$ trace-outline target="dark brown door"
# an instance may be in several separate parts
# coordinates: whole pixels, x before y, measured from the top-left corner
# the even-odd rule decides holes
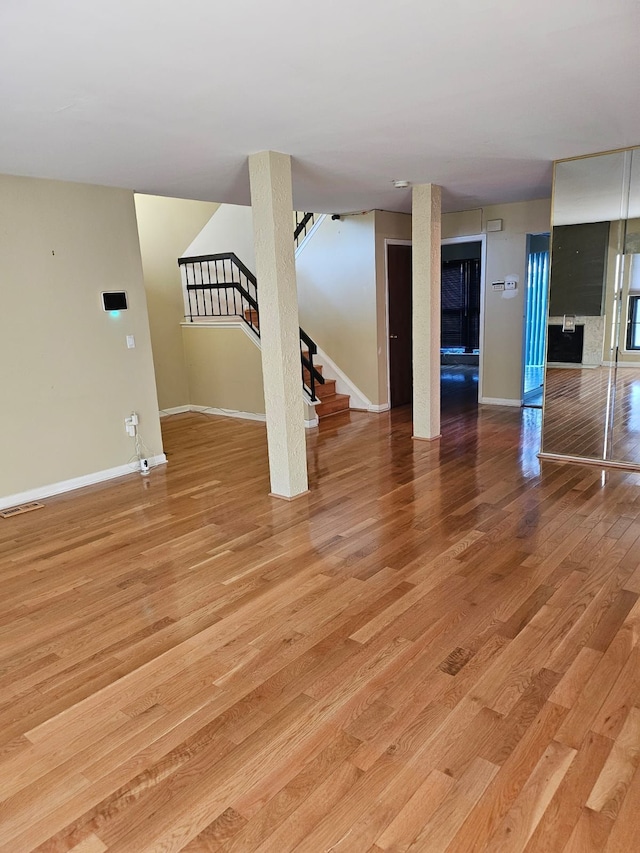
[[[390,384],[390,405],[394,407],[412,402],[412,248],[408,245],[388,245],[387,252],[389,319],[389,362]]]

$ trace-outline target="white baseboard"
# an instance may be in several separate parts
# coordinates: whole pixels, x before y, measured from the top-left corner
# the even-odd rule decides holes
[[[196,412],[220,416],[266,422],[266,415],[261,413],[255,413],[232,410],[196,405],[191,405],[188,410],[192,412]]]
[[[162,410],[161,417],[188,412],[193,412],[202,413],[226,417],[251,420],[266,423],[266,415],[261,413],[255,413],[232,410],[221,409],[216,407],[209,407],[197,405],[190,405],[178,407],[171,409]],[[318,426],[319,420],[317,414],[315,417],[304,421],[305,428],[309,429]],[[305,401],[308,405],[312,405],[306,399]]]
[[[129,463],[112,468],[28,490],[17,494],[0,497],[0,509],[2,509],[53,496],[127,475],[137,473]],[[150,468],[167,463],[166,455],[163,453],[149,458]]]
[[[588,363],[559,362],[558,362],[547,362],[546,367],[553,369],[565,369],[569,370],[582,369],[595,369],[601,366],[600,364]],[[606,362],[602,364],[606,366]]]
[[[602,367],[625,368],[638,369],[640,366],[640,362],[635,363],[631,362],[620,361],[616,362],[606,362],[602,362]]]
[[[488,405],[505,406],[516,407],[520,408],[522,404],[521,400],[517,399],[494,398],[490,397],[482,397],[478,400],[480,404]]]
[[[319,345],[317,349],[317,355],[313,358],[323,366],[323,375],[328,379],[336,379],[336,393],[345,394],[350,397],[350,408],[361,409],[369,411],[372,404],[371,400],[366,396],[324,351]]]
[[[177,414],[186,413],[191,411],[191,406],[185,405],[186,406],[181,406],[164,409],[159,411],[159,415],[161,418]]]
[[[371,404],[367,407],[367,411],[374,413],[379,413],[384,412],[390,410],[390,403],[385,403],[383,404]]]

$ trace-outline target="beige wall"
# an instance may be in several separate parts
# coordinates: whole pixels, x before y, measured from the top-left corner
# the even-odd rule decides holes
[[[383,404],[388,403],[388,354],[387,299],[386,240],[402,240],[411,241],[412,235],[412,218],[410,214],[395,213],[386,211],[375,211],[375,254],[376,276],[377,332],[378,388],[376,403]]]
[[[378,339],[376,308],[375,217],[374,212],[363,215],[347,216],[340,220],[333,220],[327,216],[298,255],[296,265],[300,324],[305,330],[337,365],[373,403],[377,403],[379,394],[377,345]]]
[[[0,357],[2,364],[0,419],[0,496],[8,496],[124,465],[134,452],[133,441],[125,432],[124,418],[134,410],[140,415],[140,430],[152,456],[163,452],[133,196],[129,191],[84,185],[6,176],[0,176],[0,278],[3,296],[0,317]],[[101,309],[101,291],[122,289],[128,292],[129,309],[114,318]],[[134,334],[136,347],[128,350],[125,336]]]
[[[445,214],[442,218],[442,239],[481,234],[488,220],[503,219],[503,231],[487,233],[486,248],[486,283],[484,305],[484,334],[482,350],[482,399],[520,401],[521,395],[524,307],[527,234],[550,232],[550,198],[535,201],[489,206],[481,210]],[[491,288],[491,281],[502,281],[511,274],[519,276],[519,284],[514,296],[507,292],[494,292]]]
[[[213,328],[195,324],[183,326],[181,330],[183,336],[189,387],[189,402],[193,405],[217,408],[250,413],[265,414],[262,378],[261,351],[241,328]]]
[[[160,408],[165,409],[187,405],[189,401],[188,383],[180,324],[184,319],[184,305],[180,273],[177,260],[203,228],[218,208],[217,204],[136,194],[135,202],[153,351],[158,397]]]

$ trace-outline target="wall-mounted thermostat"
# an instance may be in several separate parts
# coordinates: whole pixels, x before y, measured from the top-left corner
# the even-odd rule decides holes
[[[127,310],[128,308],[127,295],[125,291],[108,291],[101,294],[103,310],[107,312]]]
[[[503,230],[503,219],[495,219],[493,220],[488,220],[486,223],[486,232],[499,232]]]

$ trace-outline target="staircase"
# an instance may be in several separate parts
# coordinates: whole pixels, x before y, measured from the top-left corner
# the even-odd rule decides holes
[[[316,395],[321,402],[314,407],[318,418],[323,418],[335,414],[349,410],[350,406],[350,399],[349,395],[336,393],[336,380],[324,378],[324,383],[316,390]],[[315,364],[316,369],[321,373],[323,369],[322,365]]]
[[[350,395],[336,393],[336,380],[323,377],[323,366],[314,361],[312,366],[322,377],[322,383],[315,385],[315,395],[320,402],[315,405],[316,416],[323,418],[341,412],[348,411],[350,407]],[[245,314],[245,320],[254,328],[259,328],[259,317],[255,309],[246,309]],[[303,382],[308,388],[311,384],[311,376],[308,368],[303,367]],[[310,360],[309,350],[302,350],[301,354],[303,359]]]
[[[256,336],[260,338],[257,278],[234,253],[217,253],[219,254],[181,258],[177,261],[184,274],[183,282],[187,298],[187,318],[194,323],[194,318],[217,317],[238,317],[246,323]],[[318,418],[349,409],[350,396],[335,393],[335,380],[325,380],[321,368],[313,362],[318,347],[302,328],[299,329],[302,386],[309,403],[314,404]]]

